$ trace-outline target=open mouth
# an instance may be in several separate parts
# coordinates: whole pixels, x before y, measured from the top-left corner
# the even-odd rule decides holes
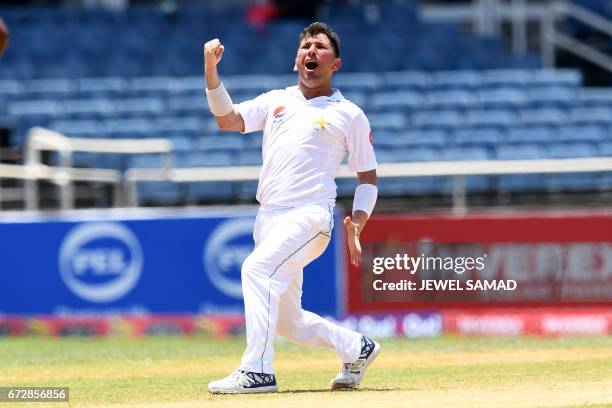
[[[314,61],[309,61],[305,63],[305,66],[307,70],[311,71],[315,70],[318,66],[318,63]]]

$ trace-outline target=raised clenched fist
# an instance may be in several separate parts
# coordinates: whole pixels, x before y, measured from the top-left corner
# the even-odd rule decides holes
[[[216,66],[220,61],[222,57],[224,50],[224,46],[219,42],[221,41],[217,38],[209,41],[204,44],[204,61],[205,65],[210,66]]]

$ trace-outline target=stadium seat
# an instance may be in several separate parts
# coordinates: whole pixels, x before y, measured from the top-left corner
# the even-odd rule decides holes
[[[605,107],[592,107],[586,108],[580,107],[572,108],[570,112],[570,117],[575,124],[588,125],[598,124],[603,125],[612,125],[612,107]]]
[[[525,90],[518,88],[507,88],[499,87],[501,88],[487,89],[482,89],[478,91],[478,96],[477,96],[479,104],[484,108],[491,109],[516,109],[525,105],[527,100],[527,93]]]
[[[530,70],[520,69],[498,69],[494,70],[487,70],[482,73],[481,87],[486,88],[504,88],[517,89],[524,88],[530,79],[531,75]]]
[[[526,109],[521,111],[519,115],[521,123],[525,126],[558,126],[567,123],[569,119],[566,111],[558,108],[534,108],[532,109]]]
[[[370,99],[368,107],[372,110],[379,110],[383,111],[395,108],[406,109],[410,110],[422,106],[424,103],[424,97],[419,93],[411,91],[397,91],[395,92],[379,92],[374,94]]]
[[[464,117],[458,110],[428,110],[416,112],[412,115],[412,126],[425,129],[451,129],[457,127],[466,121]]]
[[[532,71],[530,84],[534,86],[556,86],[577,87],[582,84],[582,78],[579,71],[570,69],[542,69]]]
[[[507,143],[521,144],[526,143],[534,143],[545,144],[551,141],[555,138],[557,133],[555,129],[547,126],[520,126],[516,127],[512,127],[508,129],[505,141]]]
[[[467,118],[463,118],[461,121],[473,127],[492,127],[505,128],[516,124],[518,121],[517,115],[513,111],[497,109],[493,109],[489,110],[476,110],[467,112]]]
[[[426,105],[431,108],[440,109],[460,109],[472,107],[477,104],[477,99],[473,92],[460,89],[456,89],[452,90],[431,91],[426,94]]]
[[[453,132],[451,138],[458,146],[465,147],[478,147],[485,148],[491,152],[493,148],[504,140],[504,133],[497,128],[461,128]]]
[[[547,146],[548,151],[547,158],[568,158],[591,157],[596,156],[596,152],[595,147],[589,144],[583,143],[554,143]]]
[[[554,138],[555,141],[564,142],[583,142],[592,144],[592,146],[596,146],[600,142],[604,141],[606,137],[605,130],[601,127],[593,125],[588,126],[566,126],[560,127]]]
[[[401,89],[405,89],[418,91],[422,91],[430,86],[432,79],[428,73],[419,71],[405,71],[403,72],[388,72],[382,74],[382,82],[381,86],[386,89],[392,90]]]
[[[390,141],[389,146],[391,148],[395,146],[414,147],[426,147],[442,149],[447,146],[449,139],[448,133],[443,130],[411,130],[398,134],[394,134]],[[378,134],[374,136],[375,144],[378,139]]]
[[[536,108],[548,107],[559,108],[566,108],[576,99],[576,89],[564,86],[556,86],[552,87],[535,87],[530,90],[528,94],[529,96],[529,100],[530,105]]]
[[[476,71],[440,71],[433,74],[432,88],[436,89],[472,89],[481,85],[482,81],[482,75]]]

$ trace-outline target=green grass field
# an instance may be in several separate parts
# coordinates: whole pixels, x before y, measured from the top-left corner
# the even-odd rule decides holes
[[[423,340],[382,340],[382,353],[368,371],[360,390],[330,392],[328,384],[340,367],[330,351],[306,349],[282,342],[278,344],[275,365],[280,389],[278,394],[218,396],[209,395],[206,390],[207,381],[224,376],[237,366],[244,344],[244,338],[220,341],[195,336],[183,337],[77,339],[32,337],[26,338],[0,338],[0,386],[70,386],[70,403],[0,403],[0,408],[12,406],[101,407],[225,407],[307,407],[362,407],[487,407],[612,406],[612,337],[547,339],[525,338],[469,338],[447,337]]]

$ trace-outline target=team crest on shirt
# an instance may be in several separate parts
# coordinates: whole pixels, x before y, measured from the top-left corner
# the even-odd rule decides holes
[[[316,131],[320,131],[325,129],[326,125],[330,124],[324,119],[326,118],[322,117],[314,121],[313,124],[315,126],[313,130]]]
[[[281,105],[281,106],[276,107],[273,113],[273,124],[275,124],[281,121],[283,121],[282,120],[286,113],[286,107]]]

